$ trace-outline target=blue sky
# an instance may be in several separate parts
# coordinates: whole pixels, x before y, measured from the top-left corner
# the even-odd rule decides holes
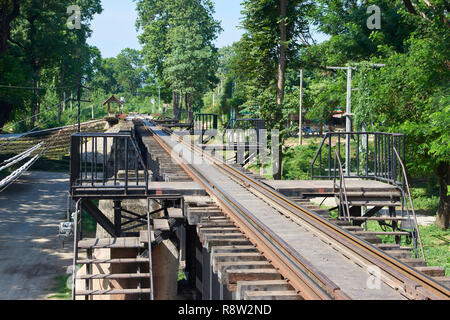
[[[128,47],[133,48],[140,49],[141,47],[138,41],[135,23],[137,16],[135,9],[135,2],[131,0],[102,0],[103,11],[101,15],[96,15],[91,25],[93,32],[92,36],[88,41],[89,45],[94,45],[98,47],[102,53],[102,57],[111,57],[116,56],[123,49]],[[216,42],[217,47],[223,47],[239,40],[242,34],[242,30],[238,29],[241,8],[240,4],[242,0],[214,0],[216,8],[215,18],[222,22],[222,27],[224,30],[220,35]]]
[[[102,0],[103,11],[101,15],[96,15],[91,25],[93,32],[92,36],[88,41],[89,44],[99,47],[103,57],[115,57],[123,48],[131,48],[140,49],[141,47],[138,41],[135,23],[137,16],[135,9],[136,6],[134,0]],[[216,44],[219,48],[240,40],[243,30],[237,28],[240,23],[241,0],[212,0],[215,4],[215,18],[221,22],[223,30],[216,42]],[[324,40],[324,36],[318,36],[316,40]]]

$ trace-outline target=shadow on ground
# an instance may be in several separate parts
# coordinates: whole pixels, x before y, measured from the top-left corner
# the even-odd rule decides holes
[[[68,182],[68,175],[62,173],[32,172],[26,174],[14,184],[0,194],[0,300],[18,300],[45,299],[52,294],[52,290],[55,286],[56,276],[66,274],[67,267],[71,265],[72,249],[70,244],[66,244],[66,248],[62,248],[61,242],[57,236],[59,223],[66,218]]]

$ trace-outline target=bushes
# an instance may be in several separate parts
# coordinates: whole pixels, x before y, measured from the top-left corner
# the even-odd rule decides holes
[[[292,148],[288,148],[284,151],[283,156],[283,179],[288,180],[306,180],[310,178],[310,170],[312,162],[316,153],[318,149],[318,145],[313,143],[305,146],[299,146]]]

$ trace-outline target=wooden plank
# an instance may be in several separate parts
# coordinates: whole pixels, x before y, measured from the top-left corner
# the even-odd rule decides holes
[[[438,282],[444,286],[448,288],[450,288],[450,277],[433,277],[434,280]]]
[[[82,240],[78,242],[78,247],[81,249],[88,249],[111,248],[139,248],[143,246],[139,241],[139,238],[135,237],[130,237],[128,238],[121,238],[99,239],[90,239]]]
[[[148,232],[145,230],[141,230],[140,233],[140,239],[139,241],[143,243],[148,243]],[[154,231],[151,231],[151,241],[154,242],[155,240],[155,236]]]
[[[303,298],[298,294],[294,291],[248,291],[246,292],[245,293],[244,300],[303,300]]]
[[[77,264],[123,264],[142,263],[147,263],[149,262],[148,258],[131,258],[129,259],[85,259],[77,260]]]
[[[154,230],[170,231],[170,226],[168,220],[164,219],[155,219],[154,221],[153,219]]]
[[[426,275],[433,277],[441,277],[445,276],[445,269],[442,267],[438,267],[435,266],[431,267],[416,267],[415,269],[420,272],[424,273]]]
[[[139,273],[141,274],[136,273],[132,273],[130,274],[107,274],[87,275],[79,275],[78,274],[77,279],[92,279],[90,280],[97,279],[132,279],[147,278],[151,277],[149,273]]]
[[[412,267],[425,267],[427,266],[426,262],[421,259],[405,258],[407,259],[401,259],[399,260],[406,264]]]
[[[405,217],[352,217],[352,220],[359,220],[364,221],[368,220],[379,221],[406,221],[409,219]]]
[[[168,216],[171,218],[177,219],[184,218],[183,211],[181,208],[169,208],[167,209],[168,213]]]
[[[359,236],[365,236],[363,235],[372,236],[372,235],[379,236],[403,236],[410,235],[410,233],[408,232],[385,232],[367,231],[358,231],[354,233],[358,235]]]
[[[76,295],[81,295],[86,296],[86,295],[90,296],[97,295],[112,295],[133,294],[150,294],[152,290],[148,289],[113,289],[109,290],[80,290],[76,292]]]

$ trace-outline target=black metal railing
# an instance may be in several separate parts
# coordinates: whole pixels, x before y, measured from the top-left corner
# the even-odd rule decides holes
[[[194,131],[200,132],[199,131],[203,132],[213,130],[217,130],[218,128],[218,118],[217,114],[197,114],[194,119],[193,126]]]
[[[119,194],[127,195],[130,193],[138,193],[144,195],[148,193],[148,170],[142,154],[135,138],[134,132],[109,133],[78,133],[71,136],[71,176],[70,180],[71,188],[71,194],[74,195],[78,192],[91,192],[96,189],[101,189],[103,194],[109,191]]]
[[[326,179],[331,180],[337,173],[332,161],[333,153],[337,152],[344,165],[344,178],[352,178],[373,179],[395,185],[403,188],[404,180],[401,170],[399,161],[394,152],[394,147],[400,151],[400,158],[404,163],[405,151],[405,144],[404,135],[400,134],[373,132],[335,132],[326,134],[313,160],[311,167],[311,179]]]
[[[257,131],[266,129],[266,124],[265,120],[261,119],[231,119],[228,123],[225,129],[240,129],[245,130],[252,129],[257,130]]]
[[[250,145],[258,146],[261,139],[261,134],[263,134],[266,129],[266,124],[264,120],[260,119],[231,119],[228,124],[226,128],[225,136],[227,144],[232,145],[234,144],[239,145],[252,144]]]
[[[404,204],[406,208],[406,215],[410,222],[412,219],[413,225],[408,226],[411,230],[412,238],[414,242],[415,253],[415,257],[419,258],[418,248],[420,248],[422,258],[426,263],[426,259],[422,241],[419,228],[413,200],[411,193],[404,163],[396,147],[393,147],[394,153],[399,162],[401,173],[403,177],[404,181],[404,185],[405,187],[402,191],[402,199],[404,199]],[[410,200],[408,205],[407,197]]]

